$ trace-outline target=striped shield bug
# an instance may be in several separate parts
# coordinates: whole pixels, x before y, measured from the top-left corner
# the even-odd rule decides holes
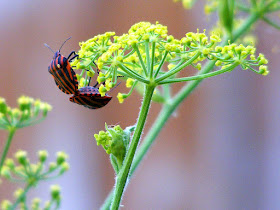
[[[45,46],[48,47],[54,54],[53,59],[50,64],[48,68],[49,73],[52,75],[58,88],[63,92],[67,94],[74,94],[78,89],[78,83],[77,78],[75,73],[71,67],[69,62],[70,62],[75,58],[78,56],[75,52],[76,51],[72,51],[67,58],[62,55],[61,55],[60,51],[63,46],[71,37],[68,38],[68,39],[64,41],[60,48],[57,52],[54,52],[46,43]]]
[[[99,92],[98,88],[94,87],[97,85],[93,86],[88,86],[80,88],[69,100],[74,103],[81,105],[90,109],[96,109],[101,108],[108,104],[112,97],[106,94],[102,97],[100,93]]]

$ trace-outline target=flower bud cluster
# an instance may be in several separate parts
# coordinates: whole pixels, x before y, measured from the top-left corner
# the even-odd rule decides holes
[[[49,201],[46,201],[43,208],[41,206],[41,199],[36,197],[37,198],[32,199],[31,204],[31,210],[38,210],[45,209],[43,210],[57,209],[59,208],[61,201],[61,189],[59,185],[51,185],[50,190],[50,197],[51,197]],[[14,196],[16,200],[15,204],[16,203],[19,203],[20,207],[20,209],[29,209],[26,203],[26,195],[23,188],[19,188],[14,192]],[[1,203],[1,210],[8,210],[15,209],[15,206],[11,201],[7,200],[3,200]]]
[[[56,162],[52,162],[47,166],[48,153],[45,149],[38,152],[38,163],[30,163],[28,156],[26,151],[19,150],[15,154],[16,164],[13,159],[7,158],[1,171],[1,176],[9,180],[14,181],[19,181],[27,183],[28,185],[35,186],[37,185],[39,181],[50,179],[59,176],[63,174],[69,170],[69,165],[66,161],[68,157],[66,153],[62,152],[57,152]]]
[[[17,100],[18,104],[18,108],[12,108],[8,106],[5,99],[1,97],[0,98],[0,129],[7,129],[10,127],[22,128],[33,124],[43,119],[47,116],[47,113],[53,108],[47,103],[43,102],[38,99],[34,100],[34,99],[26,96],[22,96]]]
[[[131,134],[134,129],[134,127],[127,127],[127,128],[123,130],[119,125],[111,127],[108,127],[106,123],[105,125],[106,131],[99,131],[99,133],[98,134],[94,134],[97,144],[102,146],[108,155],[109,154],[113,156],[113,157],[116,161],[118,166],[121,166],[126,154],[126,152],[128,148],[129,143]]]

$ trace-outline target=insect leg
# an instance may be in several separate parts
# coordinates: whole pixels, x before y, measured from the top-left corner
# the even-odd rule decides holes
[[[78,57],[78,53],[77,55],[75,51],[73,51],[68,55],[67,60],[69,60],[70,63],[74,58]],[[74,56],[71,58],[70,58],[73,54]]]

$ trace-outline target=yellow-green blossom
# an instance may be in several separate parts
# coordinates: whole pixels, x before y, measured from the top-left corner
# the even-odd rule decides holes
[[[120,93],[118,93],[117,97],[119,101],[119,103],[123,103],[124,101],[124,97],[125,99],[124,94]]]
[[[164,84],[165,82],[169,83],[180,74],[178,73],[186,67],[191,65],[197,69],[201,69],[201,63],[207,59],[216,60],[216,66],[222,66],[222,69],[230,67],[235,68],[238,64],[244,69],[250,69],[258,73],[251,65],[256,61],[248,60],[248,55],[253,55],[256,48],[242,45],[229,44],[223,47],[217,47],[221,39],[218,33],[214,33],[209,36],[206,35],[206,31],[200,32],[188,32],[185,37],[178,39],[171,35],[168,35],[167,27],[162,25],[157,22],[153,24],[149,22],[140,22],[135,24],[124,34],[120,36],[116,36],[110,32],[107,36],[103,35],[99,35],[81,44],[81,54],[84,58],[80,62],[91,64],[97,62],[98,70],[98,75],[97,80],[100,85],[98,90],[103,97],[110,89],[118,84],[118,77],[123,77],[127,82],[127,86],[132,88],[128,94],[119,93],[117,97],[120,103],[131,94],[134,88],[133,86],[134,82],[140,82],[144,84],[148,84],[154,82],[158,85]],[[90,56],[93,51],[93,47],[95,50],[98,43],[104,47],[102,53],[100,50]],[[266,65],[266,60],[259,56],[257,61],[259,65]],[[84,66],[80,63],[80,67],[84,70]],[[181,81],[178,77],[174,82]],[[185,3],[191,3],[191,1],[185,1]],[[84,83],[80,78],[80,84]],[[167,71],[163,69],[168,66]],[[93,75],[86,75],[89,77]]]

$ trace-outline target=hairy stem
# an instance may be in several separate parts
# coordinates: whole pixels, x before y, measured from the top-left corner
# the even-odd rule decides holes
[[[151,101],[155,86],[146,85],[145,88],[144,97],[136,127],[129,149],[125,158],[124,161],[123,165],[118,174],[116,179],[116,183],[114,195],[111,207],[112,210],[117,210],[119,207],[124,190],[126,183],[127,183],[129,171],[139,142],[146,120],[150,106]]]

